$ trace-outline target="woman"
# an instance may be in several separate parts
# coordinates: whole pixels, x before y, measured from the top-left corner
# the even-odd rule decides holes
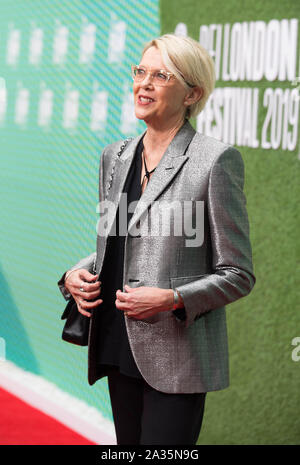
[[[58,283],[66,299],[72,294],[81,313],[91,318],[89,345],[89,384],[107,375],[118,444],[195,444],[201,428],[206,392],[228,387],[228,362],[225,305],[248,294],[255,282],[252,268],[248,221],[243,190],[244,175],[242,158],[237,150],[217,140],[198,134],[187,120],[201,111],[214,87],[214,66],[207,53],[194,39],[165,35],[146,44],[139,66],[133,67],[133,88],[136,118],[143,119],[147,126],[145,133],[130,141],[121,153],[119,142],[107,147],[101,155],[99,186],[100,207],[104,200],[118,207],[115,214],[104,216],[107,233],[97,233],[97,251],[79,262],[65,274]],[[128,213],[124,232],[124,209]],[[161,226],[169,221],[167,233]],[[94,260],[97,274],[92,274]]]

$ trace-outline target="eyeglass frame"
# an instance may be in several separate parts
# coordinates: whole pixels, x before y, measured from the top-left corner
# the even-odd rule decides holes
[[[148,74],[150,74],[151,78],[153,79],[154,76],[153,75],[154,71],[152,71],[148,69],[145,67],[138,65],[132,65],[131,68],[133,81],[134,79],[135,81],[136,75],[134,75],[134,70],[138,69],[139,68],[145,69],[146,73],[144,77],[140,82],[141,82],[145,79]],[[167,75],[168,79],[166,82],[166,84],[169,82],[171,77],[177,77],[172,73],[162,69],[156,69],[155,72],[162,72],[163,73]],[[186,84],[190,87],[192,88],[196,86],[187,82],[182,75],[181,76]]]

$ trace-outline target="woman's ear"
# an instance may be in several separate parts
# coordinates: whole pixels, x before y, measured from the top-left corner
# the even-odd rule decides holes
[[[196,86],[192,88],[187,95],[184,100],[184,104],[187,106],[189,106],[199,101],[202,97],[204,93],[204,91],[202,87],[200,87]]]

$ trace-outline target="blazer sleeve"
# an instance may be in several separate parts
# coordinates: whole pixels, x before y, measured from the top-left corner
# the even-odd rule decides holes
[[[71,298],[71,294],[67,291],[64,284],[65,282],[65,276],[68,271],[72,271],[78,269],[85,269],[92,273],[93,267],[96,256],[96,252],[95,252],[82,259],[62,275],[57,284],[65,300],[69,300]],[[99,171],[99,202],[104,198],[104,150],[100,156]]]
[[[176,287],[182,297],[187,317],[183,323],[187,327],[205,313],[224,306],[248,294],[255,284],[255,277],[253,273],[251,246],[249,236],[249,227],[245,196],[243,191],[244,183],[244,165],[242,157],[237,149],[230,147],[218,156],[213,163],[209,176],[207,205],[212,251],[212,273],[204,275],[198,280]]]

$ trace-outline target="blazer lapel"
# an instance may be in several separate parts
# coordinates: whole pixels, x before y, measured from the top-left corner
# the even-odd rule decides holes
[[[123,188],[130,168],[134,158],[136,148],[139,142],[143,135],[142,134],[129,143],[129,144],[124,150],[120,157],[117,156],[114,167],[114,171],[109,180],[111,182],[111,186],[108,192],[107,196],[107,200],[114,202],[118,205]]]
[[[190,143],[196,131],[192,127],[188,121],[187,121],[177,133],[167,149],[151,178],[138,203],[128,226],[128,234],[131,228],[139,219],[152,203],[162,192],[174,178],[182,166],[188,159],[189,157],[185,154]]]
[[[108,221],[106,232],[110,232],[115,219],[116,213],[127,176],[134,158],[135,152],[138,144],[140,140],[144,134],[141,134],[130,142],[123,152],[120,157],[117,157],[114,168],[114,171],[111,175],[109,182],[112,184],[108,192],[106,200],[113,203],[115,206],[113,214],[108,215],[107,221]]]

